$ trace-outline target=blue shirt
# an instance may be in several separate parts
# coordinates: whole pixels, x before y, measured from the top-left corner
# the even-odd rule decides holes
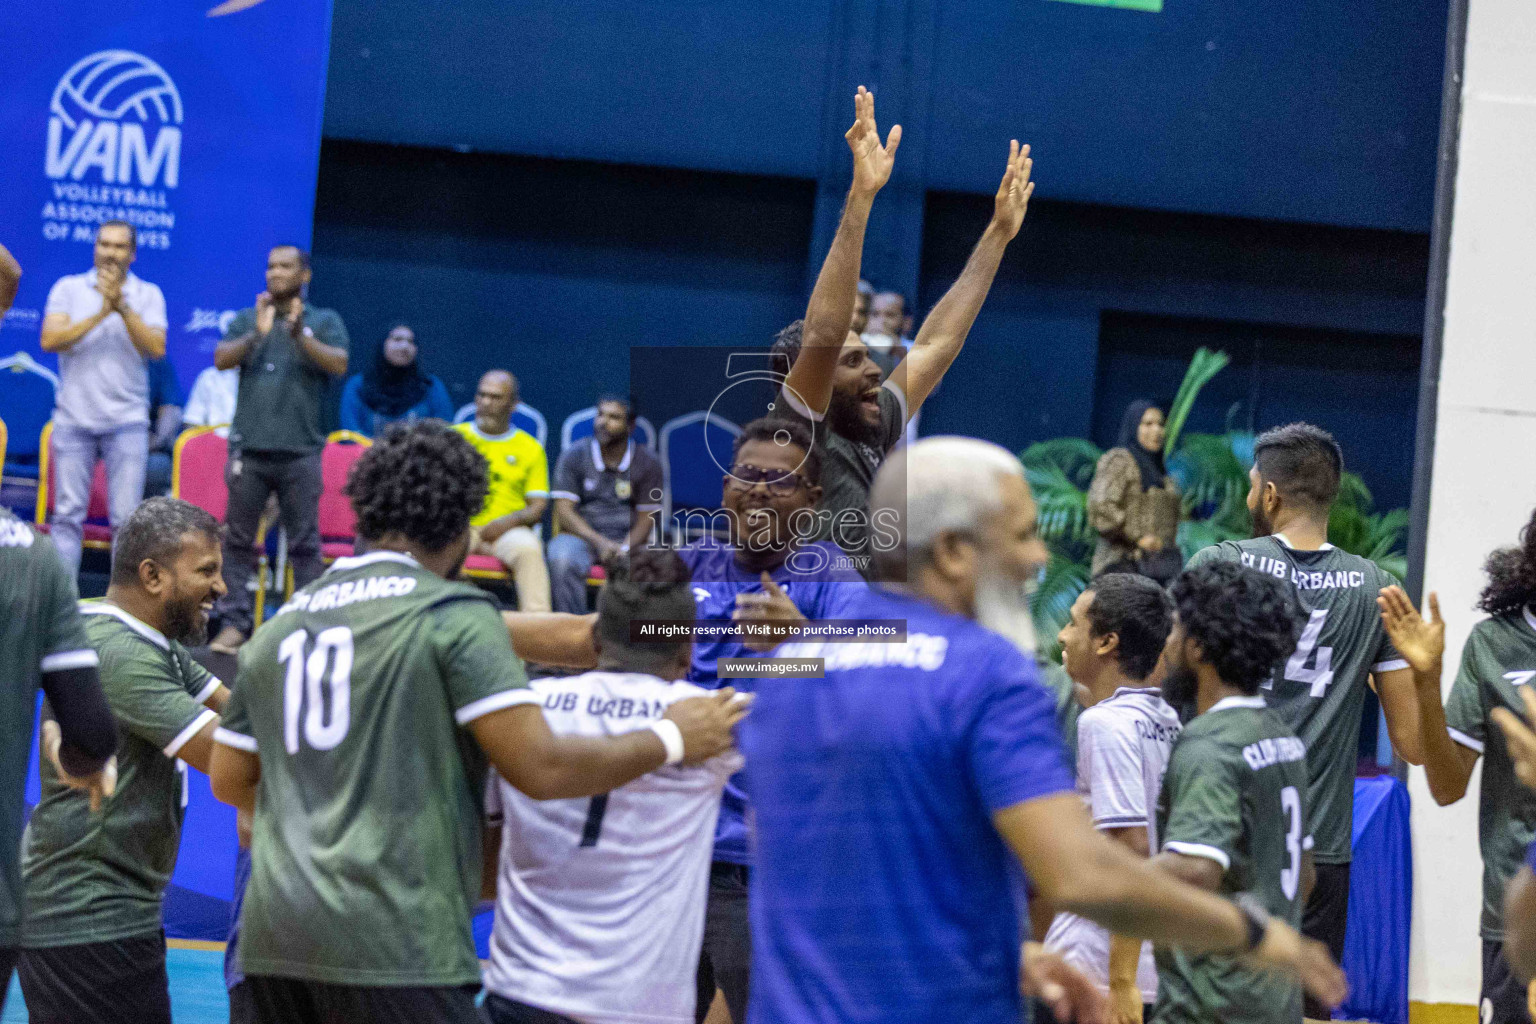
[[[857,614],[846,611],[867,588],[861,576],[849,565],[846,554],[830,541],[805,545],[770,575],[807,619],[852,618]],[[707,538],[679,550],[678,554],[690,568],[698,621],[731,621],[737,594],[762,592],[760,574],[742,568],[735,560],[735,548]],[[751,863],[746,822],[747,802],[739,773],[729,780],[723,792],[721,813],[717,821],[714,860],[743,865]],[[689,681],[711,690],[723,685],[715,673],[719,658],[762,657],[736,639],[696,641]],[[742,691],[755,690],[755,679],[731,679],[728,684]]]
[[[435,418],[448,422],[452,421],[455,409],[446,387],[438,377],[430,376],[431,384],[425,396],[415,405],[398,416],[391,417],[375,411],[364,402],[362,396],[363,375],[359,373],[349,378],[344,386],[340,402],[339,417],[340,429],[352,431],[371,437],[380,436],[388,426],[397,422],[411,422],[421,419]]]
[[[1074,790],[1055,720],[1055,702],[1032,661],[1001,635],[916,599],[872,588],[850,609],[851,617],[905,619],[907,645],[787,643],[776,657],[826,657],[825,679],[779,679],[760,689],[739,737],[756,818],[756,862],[751,880],[752,994],[747,1024],[805,1024],[852,1021],[972,1024],[1019,1024],[1023,1010],[1018,984],[1022,899],[1017,862],[992,824],[992,813],[1022,802]]]

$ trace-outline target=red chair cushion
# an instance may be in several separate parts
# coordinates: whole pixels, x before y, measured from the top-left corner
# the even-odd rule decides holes
[[[322,557],[327,560],[354,556],[354,543],[350,541],[322,541]]]
[[[86,515],[87,521],[107,522],[109,515],[107,480],[105,462],[98,460],[94,468]],[[57,490],[55,480],[56,460],[50,456],[48,467],[47,494],[47,511],[50,517],[54,511]]]
[[[470,554],[466,560],[464,568],[465,571],[504,578],[508,576],[505,568],[499,560],[492,556],[476,554]]]
[[[319,532],[323,538],[352,538],[355,534],[356,517],[349,500],[343,491],[350,469],[368,449],[363,445],[338,442],[326,443],[322,453],[322,492],[319,505]]]
[[[176,456],[178,463],[176,496],[202,508],[223,522],[227,511],[228,495],[225,472],[228,455],[228,441],[216,432],[211,431],[190,438],[180,445]]]

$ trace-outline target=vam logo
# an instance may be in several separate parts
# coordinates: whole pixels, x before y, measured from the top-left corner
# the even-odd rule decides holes
[[[164,69],[148,57],[126,50],[105,50],[87,56],[71,67],[60,80],[52,96],[47,138],[46,175],[57,180],[82,180],[88,172],[97,171],[105,183],[174,188],[178,185],[183,109],[178,90]],[[147,133],[154,131],[152,144]]]

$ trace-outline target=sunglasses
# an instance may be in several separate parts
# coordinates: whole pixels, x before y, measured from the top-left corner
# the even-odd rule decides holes
[[[806,482],[803,477],[796,473],[747,465],[738,465],[733,467],[729,474],[728,485],[746,491],[759,484],[763,484],[771,495],[782,497],[792,495]]]

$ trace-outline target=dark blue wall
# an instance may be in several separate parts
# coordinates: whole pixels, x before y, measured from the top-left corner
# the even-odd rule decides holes
[[[1338,433],[1349,458],[1385,508],[1408,504],[1428,239],[1425,235],[1138,211],[1036,201],[1001,270],[966,348],[924,410],[923,432],[979,433],[1015,450],[1051,436],[1075,435],[1110,444],[1125,404],[1134,397],[1171,397],[1196,346],[1226,349],[1237,364],[1217,378],[1197,408],[1190,429],[1220,431],[1228,406],[1239,397],[1246,402],[1238,426],[1259,429],[1306,417]],[[928,202],[920,308],[927,310],[957,276],[989,213],[989,202],[978,197],[935,193]],[[1269,341],[1255,356],[1255,339]]]
[[[760,344],[801,312],[848,186],[845,130],[856,83],[877,88],[882,128],[900,119],[907,131],[895,178],[879,199],[865,251],[866,277],[914,295],[925,312],[955,277],[985,221],[1010,136],[1035,144],[1037,197],[965,352],[925,411],[924,430],[987,435],[1013,448],[1053,435],[1099,436],[1139,378],[1176,377],[1194,344],[1246,337],[1244,324],[1296,343],[1284,388],[1307,401],[1250,405],[1255,427],[1297,408],[1336,428],[1367,393],[1376,406],[1349,441],[1351,459],[1386,505],[1405,502],[1414,418],[1412,337],[1421,331],[1445,16],[1444,1],[1168,0],[1160,15],[1040,0],[786,0],[774,4],[689,0],[660,5],[621,0],[336,1],[315,241],[316,297],[341,308],[363,349],[398,315],[416,324],[429,363],[462,401],[483,368],[508,365],[554,428],[598,389],[623,383],[631,346]],[[1361,348],[1393,352],[1402,369],[1352,381],[1339,376]],[[1238,351],[1231,381],[1267,363]],[[1170,350],[1141,365],[1153,337]]]
[[[313,300],[340,310],[351,332],[359,370],[391,324],[404,320],[416,329],[426,369],[443,377],[457,401],[469,401],[480,373],[494,366],[512,370],[521,378],[523,399],[545,413],[553,434],[566,414],[591,404],[597,392],[627,386],[631,348],[646,346],[768,344],[776,331],[803,311],[803,271],[809,236],[813,187],[810,182],[588,164],[328,141],[323,148],[315,230]]]
[[[1427,231],[1430,215],[1446,9],[1444,0],[1168,0],[1161,15],[1037,0],[677,0],[664,4],[617,0],[336,0],[325,132],[334,137],[809,178],[824,176],[842,143],[824,128],[848,121],[852,88],[861,81],[881,91],[883,121],[904,121],[921,165],[905,168],[929,189],[987,192],[993,189],[1010,136],[1037,145],[1041,196],[1075,201]]]

